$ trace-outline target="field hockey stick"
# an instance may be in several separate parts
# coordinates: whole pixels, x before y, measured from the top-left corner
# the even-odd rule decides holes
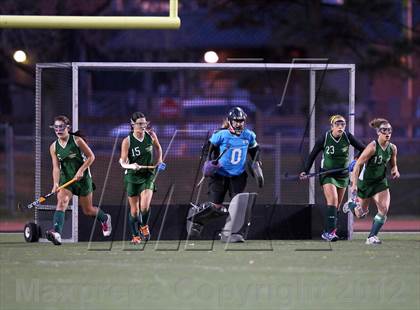
[[[166,169],[166,164],[162,162],[156,165],[139,165],[136,163],[128,164],[130,163],[124,163],[121,158],[119,161],[119,162],[122,168],[124,169],[128,169],[136,171],[143,169],[156,169],[158,172],[163,171]]]
[[[156,167],[156,165],[149,166],[139,165],[136,167],[139,169],[155,169]]]
[[[135,163],[130,164],[128,163],[124,163],[121,158],[120,161],[120,165],[125,169],[137,170],[142,169],[155,169],[156,167],[156,165],[139,165]]]
[[[166,168],[166,164],[162,162],[160,164],[151,166],[147,166],[137,165],[137,169],[135,170],[146,169],[157,169],[157,171],[164,171]]]
[[[57,193],[60,190],[76,182],[78,180],[74,178],[60,186],[56,189],[57,190],[49,193],[49,194],[39,197],[38,199],[27,205],[27,208],[30,209],[41,204],[42,203],[46,201],[46,199]]]
[[[340,168],[328,170],[320,172],[316,172],[307,174],[304,176],[309,177],[313,177],[320,176],[325,174],[329,174],[346,170],[348,170],[348,167],[344,167],[346,168]],[[300,175],[289,175],[289,174],[287,171],[284,175],[285,178],[292,179],[300,179]]]
[[[231,146],[227,146],[226,148],[214,161],[217,163],[220,159],[226,152],[230,147]],[[199,182],[197,183],[196,187],[199,187],[201,185],[205,178],[204,173],[203,174],[203,175]]]

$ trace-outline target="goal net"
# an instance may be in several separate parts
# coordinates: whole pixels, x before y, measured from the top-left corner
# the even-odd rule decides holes
[[[72,120],[72,131],[79,129],[85,134],[96,159],[91,169],[96,189],[93,196],[94,204],[104,208],[119,208],[124,201],[123,171],[118,163],[122,139],[130,133],[130,117],[133,112],[139,111],[145,114],[162,145],[167,170],[156,177],[157,191],[154,195],[152,204],[163,204],[169,188],[174,186],[170,204],[184,204],[207,201],[207,180],[200,186],[196,186],[201,177],[202,147],[213,131],[220,127],[230,108],[237,106],[242,107],[248,115],[246,126],[256,132],[258,142],[261,147],[265,187],[260,190],[253,179],[249,176],[247,190],[258,192],[257,204],[313,204],[324,201],[317,182],[313,177],[309,182],[300,182],[284,176],[298,174],[303,166],[303,162],[314,143],[316,137],[329,128],[328,117],[333,114],[343,114],[348,120],[348,131],[354,132],[355,88],[355,65],[348,64],[307,63],[303,61],[290,64],[240,63],[212,64],[194,63],[52,63],[38,64],[36,72],[36,165],[35,196],[49,192],[52,187],[52,171],[49,146],[56,138],[53,130],[49,128],[55,116],[64,114]],[[66,216],[65,239],[69,241],[77,241],[78,227],[78,209],[70,207]],[[53,199],[38,209],[35,216],[37,221],[46,220],[56,207]],[[70,205],[77,205],[77,196]]]

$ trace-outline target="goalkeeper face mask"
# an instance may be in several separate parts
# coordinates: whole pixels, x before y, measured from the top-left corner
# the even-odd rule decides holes
[[[241,134],[245,127],[245,121],[247,117],[246,113],[244,112],[242,108],[238,107],[234,107],[229,111],[228,115],[228,119],[230,127],[231,128],[229,128],[231,132],[237,135]]]
[[[245,120],[243,119],[234,119],[230,121],[231,131],[236,134],[239,135],[241,134],[245,127]]]

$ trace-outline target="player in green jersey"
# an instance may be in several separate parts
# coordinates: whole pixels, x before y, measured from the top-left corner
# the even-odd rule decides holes
[[[330,117],[331,129],[322,136],[316,140],[315,144],[305,164],[304,170],[300,175],[300,179],[307,179],[307,175],[318,153],[322,152],[321,171],[334,170],[342,168],[344,170],[329,174],[324,174],[320,176],[320,183],[322,187],[327,204],[326,208],[324,226],[324,231],[321,237],[327,241],[337,241],[338,237],[336,234],[338,214],[337,214],[345,193],[347,187],[349,183],[349,146],[351,145],[361,152],[365,146],[360,142],[350,133],[345,131],[346,125],[346,121],[344,117],[340,115],[334,115]]]
[[[390,142],[392,131],[391,125],[386,119],[376,118],[370,122],[370,126],[376,130],[378,136],[377,140],[371,142],[362,153],[355,165],[352,177],[352,185],[351,189],[352,193],[356,192],[360,203],[360,207],[356,207],[355,212],[356,216],[360,217],[368,213],[369,202],[373,200],[376,205],[378,211],[373,220],[372,227],[365,244],[371,245],[380,244],[381,242],[377,236],[383,224],[385,223],[390,204],[390,194],[388,182],[386,176],[386,171],[387,163],[390,162],[392,179],[396,179],[400,176],[397,165],[397,147]]]
[[[141,239],[146,240],[150,240],[150,234],[148,225],[148,221],[150,214],[150,205],[155,187],[155,183],[156,171],[165,170],[165,165],[162,161],[162,149],[156,134],[151,130],[146,130],[149,123],[143,113],[135,112],[131,118],[132,132],[123,140],[121,148],[120,164],[125,169],[124,182],[128,197],[130,207],[129,218],[129,225],[132,235],[131,243],[136,244],[141,243]],[[153,166],[153,147],[156,151],[156,164]]]
[[[65,217],[65,211],[73,195],[79,196],[79,203],[84,214],[90,216],[94,217],[101,222],[104,236],[110,236],[112,230],[111,223],[111,218],[109,214],[105,214],[101,209],[93,206],[92,201],[93,183],[89,168],[94,161],[95,157],[92,151],[78,132],[74,133],[70,132],[70,120],[65,116],[61,115],[54,118],[54,123],[52,126],[58,139],[50,145],[50,152],[53,170],[52,174],[53,178],[53,184],[52,192],[55,192],[59,186],[73,179],[78,181],[60,190],[57,194],[57,206],[53,218],[54,229],[46,231],[46,238],[54,244],[61,245],[61,234],[63,229]]]

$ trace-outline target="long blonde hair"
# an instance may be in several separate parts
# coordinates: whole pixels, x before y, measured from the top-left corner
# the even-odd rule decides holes
[[[228,118],[224,119],[221,127],[223,129],[228,129],[230,126],[228,119],[226,119]]]

